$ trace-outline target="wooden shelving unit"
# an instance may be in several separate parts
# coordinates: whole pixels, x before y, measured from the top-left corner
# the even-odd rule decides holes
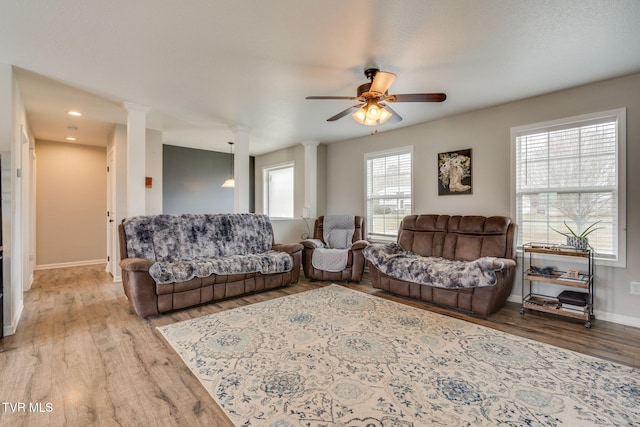
[[[584,320],[587,328],[591,328],[591,323],[595,318],[593,313],[595,268],[594,255],[591,250],[582,251],[569,247],[530,243],[523,246],[522,287],[522,303],[521,314],[525,314],[527,309],[550,313],[573,318]],[[541,283],[579,289],[580,292],[585,291],[585,306],[562,303],[556,296],[548,295],[538,291]],[[568,272],[556,270],[541,272],[542,268],[536,265],[536,255],[563,257],[564,261],[575,262],[577,268],[581,267],[578,277],[569,277]]]

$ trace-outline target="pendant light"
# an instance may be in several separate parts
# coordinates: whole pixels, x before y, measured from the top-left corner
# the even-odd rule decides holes
[[[228,142],[228,143],[230,147],[231,161],[230,170],[231,174],[229,178],[225,180],[221,187],[226,188],[234,188],[235,186],[234,171],[233,165],[234,161],[233,150],[233,142]]]

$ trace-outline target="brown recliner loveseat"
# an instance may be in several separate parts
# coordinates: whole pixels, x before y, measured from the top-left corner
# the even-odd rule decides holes
[[[465,286],[469,283],[445,283],[444,287],[412,282],[399,278],[400,274],[382,272],[386,266],[384,262],[377,268],[371,260],[369,252],[365,250],[365,255],[369,261],[369,268],[373,287],[385,290],[391,293],[418,299],[484,316],[494,313],[503,305],[511,293],[515,277],[516,265],[515,237],[516,225],[506,216],[491,216],[410,215],[404,218],[400,224],[395,253],[383,258],[391,260],[395,257],[404,256],[404,251],[412,257],[423,257],[438,264],[438,260],[449,260],[471,262],[482,261],[495,273],[494,282],[480,286]],[[437,274],[430,271],[417,272],[427,279],[437,281]],[[466,277],[460,277],[454,281],[466,282]],[[375,245],[371,245],[368,249],[372,250]]]

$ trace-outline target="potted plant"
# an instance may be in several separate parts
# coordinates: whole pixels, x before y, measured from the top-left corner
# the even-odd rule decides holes
[[[585,251],[590,247],[588,240],[588,235],[599,229],[603,228],[595,226],[602,221],[598,220],[579,233],[568,225],[566,221],[563,221],[564,225],[568,231],[564,232],[557,230],[551,226],[551,229],[567,238],[567,245],[572,246],[579,250],[583,250]]]

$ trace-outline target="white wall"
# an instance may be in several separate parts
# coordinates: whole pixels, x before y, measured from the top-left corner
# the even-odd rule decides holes
[[[299,242],[302,238],[303,234],[307,234],[307,228],[302,217],[302,209],[304,205],[304,148],[301,144],[260,156],[255,157],[255,207],[256,213],[264,213],[264,194],[263,169],[291,162],[294,162],[294,219],[276,219],[272,220],[275,242],[282,243]]]
[[[33,229],[30,214],[23,215],[23,210],[31,205],[32,200],[31,189],[32,163],[29,152],[33,137],[26,116],[26,112],[19,87],[14,77],[12,65],[0,64],[0,145],[2,193],[2,226],[4,305],[3,331],[6,335],[13,334],[20,318],[23,307],[23,292],[30,287],[30,280],[33,272],[31,258],[33,253],[32,238]],[[22,175],[28,178],[23,180]]]
[[[115,282],[121,281],[121,270],[119,266],[120,258],[118,234],[117,233],[117,226],[126,215],[127,193],[127,155],[126,150],[127,132],[126,125],[116,124],[108,138],[107,143],[107,159],[112,155],[110,175],[107,184],[107,194],[111,197],[110,206],[113,222],[108,224],[106,228],[108,246],[107,250],[110,262],[107,266],[107,271],[111,273]],[[150,158],[156,158],[152,154]]]
[[[114,196],[114,225],[120,224],[127,214],[127,125],[117,124],[108,138],[107,147],[107,152],[113,151],[115,166],[113,182],[108,184],[113,186]],[[153,178],[152,188],[145,189],[145,206],[146,214],[157,214],[162,213],[162,133],[159,131],[146,129],[145,175]],[[119,266],[120,259],[117,232],[117,227],[111,229],[113,246],[111,254],[113,269],[112,274],[115,281],[121,281],[121,272]]]
[[[623,107],[627,107],[627,163],[634,166],[640,162],[640,73],[628,76],[455,116],[415,126],[328,145],[327,162],[327,213],[349,212],[361,215],[365,214],[364,187],[364,153],[409,145],[414,145],[414,213],[474,214],[511,216],[510,159],[510,128],[517,126]],[[627,171],[627,268],[596,267],[595,309],[597,318],[640,326],[640,296],[630,294],[630,281],[640,281],[640,208],[640,192],[637,187],[640,180],[640,169],[630,166]],[[437,153],[468,148],[472,149],[473,195],[437,196]],[[511,299],[520,301],[521,288],[517,282]]]
[[[145,213],[149,215],[162,213],[162,132],[155,130],[147,129],[145,137],[146,141],[145,156],[145,176],[154,178],[152,188],[145,190]],[[127,189],[127,125],[116,124],[112,133],[108,138],[107,147],[107,151],[113,150],[115,157],[115,220],[118,225],[127,214],[127,201],[126,197]]]
[[[117,124],[109,140],[107,150],[113,149],[115,154],[115,205],[114,207],[116,224],[120,224],[126,215],[127,209],[127,199],[126,197],[127,191],[127,132],[126,125]]]
[[[36,152],[38,163],[36,211],[37,233],[37,266],[41,269],[105,262],[106,235],[105,230],[107,199],[106,165],[107,163],[106,148],[80,144],[44,141],[36,141]]]
[[[3,326],[5,335],[12,334],[17,323],[22,309],[22,288],[20,284],[12,282],[12,252],[11,248],[12,240],[12,188],[13,182],[12,165],[13,132],[14,104],[14,80],[12,66],[0,63],[0,164],[2,191],[1,195],[2,223],[3,265],[3,276],[4,296],[3,301],[4,311]]]

